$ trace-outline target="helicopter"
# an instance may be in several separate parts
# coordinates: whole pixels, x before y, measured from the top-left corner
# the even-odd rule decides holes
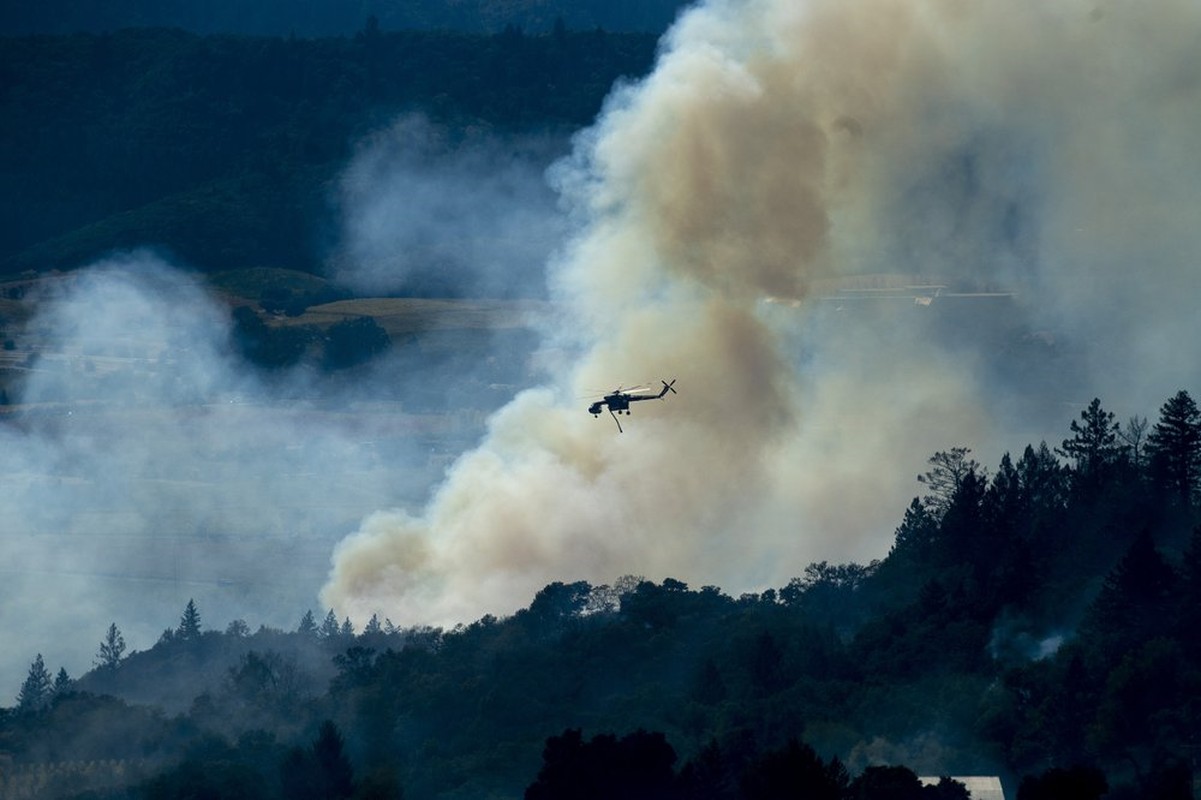
[[[626,415],[630,414],[629,406],[633,402],[654,399],[661,399],[669,392],[676,394],[674,387],[675,379],[670,382],[661,381],[663,388],[658,394],[644,393],[649,387],[641,386],[623,390],[620,386],[612,392],[604,395],[602,399],[590,404],[587,411],[595,416],[599,416],[603,408],[607,408],[617,424],[619,432],[623,432],[618,416],[623,410]]]

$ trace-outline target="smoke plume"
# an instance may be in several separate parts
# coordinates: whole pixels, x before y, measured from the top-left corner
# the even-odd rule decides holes
[[[293,629],[306,609],[312,609],[337,536],[357,523],[364,509],[421,497],[433,475],[402,415],[389,403],[360,404],[354,392],[330,392],[325,404],[286,399],[317,394],[300,373],[280,378],[284,386],[268,387],[230,352],[230,311],[191,277],[147,252],[114,257],[73,273],[48,289],[17,348],[35,347],[14,371],[23,376],[20,389],[8,389],[19,409],[0,424],[0,501],[5,511],[0,533],[6,558],[0,590],[0,635],[9,645],[0,657],[0,698],[14,696],[35,653],[41,652],[53,672],[63,665],[74,678],[89,670],[108,624],[116,622],[132,650],[150,648],[165,628],[174,627],[187,601],[195,598],[205,630],[222,630],[232,619]]]
[[[343,218],[344,247],[335,260],[338,281],[364,294],[420,294],[446,296],[468,289],[475,297],[514,297],[545,294],[544,264],[563,236],[561,216],[556,209],[554,195],[542,178],[543,167],[563,146],[554,138],[501,139],[480,134],[453,137],[420,115],[408,115],[362,142],[356,157],[341,178],[339,200]]]
[[[1196,340],[1201,166],[1194,143],[1201,124],[1201,70],[1196,54],[1201,8],[1185,0],[1139,4],[1076,0],[1051,4],[1002,0],[710,0],[685,13],[665,38],[654,73],[613,93],[604,112],[551,175],[577,226],[570,245],[550,267],[550,288],[562,318],[545,333],[546,385],[523,392],[491,419],[485,440],[458,460],[424,510],[374,513],[337,548],[323,600],[360,619],[378,610],[406,623],[458,621],[515,610],[550,580],[608,581],[625,572],[718,584],[729,591],[781,584],[811,560],[882,557],[927,454],[963,444],[989,465],[1007,448],[1055,436],[1094,394],[1119,415],[1152,412],[1170,393],[1196,379],[1199,365],[1173,345]],[[1071,360],[1037,369],[1003,368],[998,339],[973,333],[984,322],[969,303],[957,326],[930,322],[953,288],[1017,292],[1002,314],[1004,331],[1027,330],[1023,343]],[[585,413],[587,391],[675,377],[680,396],[635,405],[624,432]],[[835,302],[839,288],[880,274],[929,276],[942,287],[900,304]],[[1073,385],[1039,380],[1071,374]]]

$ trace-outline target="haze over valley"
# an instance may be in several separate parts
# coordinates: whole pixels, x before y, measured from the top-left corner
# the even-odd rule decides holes
[[[0,682],[15,698],[35,654],[79,677],[95,666],[97,641],[114,621],[145,666],[200,636],[174,615],[194,601],[216,654],[197,700],[172,694],[172,709],[249,753],[245,730],[221,719],[264,638],[275,657],[339,651],[309,675],[304,726],[275,710],[258,720],[280,746],[313,738],[320,713],[346,727],[354,767],[387,762],[420,797],[503,794],[534,779],[531,741],[598,720],[671,733],[686,763],[711,741],[739,770],[798,736],[856,768],[909,758],[937,771],[958,763],[1020,779],[1068,759],[1112,768],[1125,748],[1167,775],[1199,734],[1184,716],[1160,740],[1118,723],[1123,675],[1169,668],[1182,696],[1198,672],[1176,624],[1192,618],[1198,476],[1163,467],[1172,412],[1184,418],[1201,376],[1197,360],[1201,185],[1194,135],[1201,126],[1200,10],[1190,2],[955,2],[951,0],[707,0],[624,26],[582,25],[587,3],[525,4],[517,24],[402,31],[382,7],[359,28],[320,36],[123,28],[3,39],[0,265],[0,539],[7,555],[0,595]],[[424,701],[396,699],[381,686],[435,687],[459,647],[461,669],[579,656],[606,625],[626,642],[634,689],[580,667],[579,717],[545,709],[544,731],[495,734],[518,755],[479,756],[479,784],[440,784],[461,740],[421,762]],[[1049,673],[1088,671],[1097,716],[1078,752],[1066,725],[1023,738],[1040,717],[1017,698],[1051,696]],[[1163,562],[1162,650],[1144,651],[1108,628],[1099,608],[1157,570]],[[875,717],[868,691],[923,697],[922,653],[945,645],[951,684],[927,730],[890,699]],[[611,389],[674,380],[677,394],[635,405],[619,427],[585,409]],[[481,726],[515,718],[501,689],[478,694]],[[84,684],[144,699],[115,667]],[[300,621],[309,612],[343,626],[316,634]],[[716,619],[731,625],[730,652],[716,650]],[[460,680],[478,688],[493,679],[484,668]],[[931,631],[961,631],[960,651]]]

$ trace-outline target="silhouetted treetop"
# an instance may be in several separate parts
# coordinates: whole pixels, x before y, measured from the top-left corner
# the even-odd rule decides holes
[[[190,641],[200,638],[201,630],[201,617],[193,599],[189,599],[175,632],[177,640]]]
[[[1193,504],[1201,477],[1201,411],[1188,393],[1182,389],[1161,407],[1160,416],[1147,438],[1146,450],[1149,463],[1149,471],[1153,481],[1185,507]]]

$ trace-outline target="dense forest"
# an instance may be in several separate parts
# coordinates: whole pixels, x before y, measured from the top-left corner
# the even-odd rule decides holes
[[[1201,412],[1186,390],[1164,402],[1154,422],[1140,416],[1121,423],[1096,399],[1073,420],[1059,445],[1031,445],[988,470],[962,446],[931,455],[887,557],[867,565],[813,563],[785,586],[732,598],[716,587],[627,577],[605,586],[560,581],[547,586],[520,612],[451,629],[405,628],[376,615],[358,632],[349,619],[300,611],[296,630],[252,629],[241,619],[210,629],[193,602],[149,651],[128,653],[117,622],[100,634],[94,670],[74,680],[39,653],[0,727],[5,792],[84,797],[226,797],[587,798],[905,798],[964,797],[962,787],[948,780],[922,788],[915,775],[1000,774],[1019,798],[1191,798],[1194,762],[1201,740],[1201,647],[1195,634],[1201,602]]]
[[[101,32],[128,27],[176,27],[199,33],[234,33],[252,35],[292,35],[304,37],[347,35],[358,29],[369,16],[375,16],[386,30],[451,30],[463,32],[496,33],[509,26],[530,31],[549,30],[557,19],[577,29],[602,28],[609,31],[661,33],[687,3],[682,0],[448,0],[256,0],[252,5],[234,0],[149,0],[115,3],[81,0],[47,0],[37,3],[10,3],[0,6],[0,34]]]
[[[375,19],[360,18],[355,36],[316,39],[202,36],[180,30],[144,29],[56,37],[36,36],[0,39],[0,275],[79,267],[116,249],[152,246],[170,254],[175,262],[203,272],[260,267],[286,268],[320,275],[333,246],[337,175],[346,167],[356,143],[406,113],[421,113],[450,141],[538,136],[548,140],[546,162],[566,151],[570,134],[593,121],[615,81],[645,75],[655,55],[655,35],[572,30],[562,25],[526,35],[513,27],[496,34],[383,31]]]
[[[916,776],[999,775],[1017,798],[1191,798],[1201,729],[1201,411],[1183,390],[1148,417],[1119,421],[1095,399],[1053,444],[1033,444],[987,468],[964,446],[931,454],[885,558],[866,564],[797,564],[797,577],[783,586],[738,596],[671,578],[626,576],[600,586],[561,576],[516,613],[443,630],[388,620],[386,608],[365,624],[298,607],[291,631],[205,617],[197,604],[161,611],[168,626],[150,650],[129,652],[118,620],[97,632],[94,669],[71,677],[51,653],[31,653],[28,675],[0,711],[0,797],[156,798],[783,798],[964,798],[963,788],[949,779],[923,786]],[[567,150],[571,134],[595,119],[614,83],[646,74],[656,55],[656,36],[682,5],[675,0],[277,2],[141,3],[110,4],[57,0],[0,8],[0,264],[0,276],[14,278],[76,268],[117,249],[149,246],[202,273],[290,274],[294,289],[271,281],[245,291],[274,322],[348,293],[327,280],[339,177],[359,143],[405,114],[418,113],[451,142],[543,140],[545,162]],[[428,364],[412,335],[395,340],[369,316],[318,327],[271,325],[248,303],[231,310],[233,345],[246,360],[271,369],[306,363],[346,374],[392,346]],[[520,330],[504,341],[512,353],[532,347]],[[408,295],[432,294],[444,284],[416,282]]]

